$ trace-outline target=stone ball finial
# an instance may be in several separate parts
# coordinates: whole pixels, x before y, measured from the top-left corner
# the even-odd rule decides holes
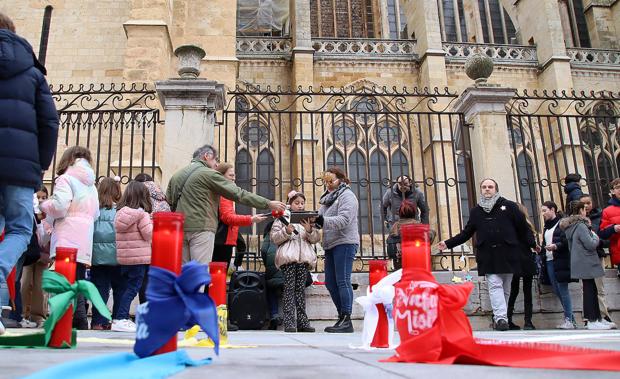
[[[174,52],[175,56],[177,56],[179,60],[178,67],[178,73],[181,78],[198,78],[200,74],[200,66],[202,58],[206,57],[206,52],[200,47],[196,45],[189,45],[182,45],[176,48]]]
[[[492,58],[491,58],[485,54],[478,52],[469,55],[465,62],[465,71],[467,75],[470,79],[474,80],[476,84],[485,84],[487,80],[491,75],[494,69],[494,64]]]

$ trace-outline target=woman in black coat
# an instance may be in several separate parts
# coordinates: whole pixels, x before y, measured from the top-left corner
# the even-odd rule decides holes
[[[524,306],[524,330],[534,330],[535,328],[532,322],[533,303],[532,302],[532,286],[533,278],[537,273],[535,256],[532,250],[531,246],[537,246],[535,235],[535,230],[533,226],[527,218],[528,216],[527,208],[520,203],[518,206],[525,216],[528,224],[528,230],[524,238],[527,243],[521,243],[521,254],[520,258],[521,268],[521,274],[512,276],[511,289],[507,309],[509,328],[512,330],[520,330],[521,328],[512,322],[512,317],[514,310],[514,305],[519,292],[519,287],[521,279],[523,280]]]

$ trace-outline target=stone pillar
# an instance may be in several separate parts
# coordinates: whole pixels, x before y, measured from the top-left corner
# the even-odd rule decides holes
[[[505,6],[508,12],[517,22],[521,38],[521,44],[536,44],[538,60],[542,70],[540,77],[540,87],[551,89],[573,89],[573,84],[570,63],[570,58],[567,56],[558,0],[501,0],[501,4]]]
[[[589,35],[592,47],[604,49],[619,49],[620,43],[618,40],[620,36],[615,24],[612,9],[612,2],[618,9],[618,1],[606,0],[584,0],[583,3],[588,30]]]
[[[566,46],[569,47],[574,47],[575,45],[572,34],[570,17],[568,5],[566,0],[559,0],[558,3],[561,21],[562,28]]]
[[[442,47],[442,43],[437,2],[436,0],[404,0],[400,2],[404,8],[409,32],[414,34],[417,41],[417,52],[420,57],[419,86],[432,88],[434,87],[443,88],[447,86],[447,79],[445,61],[445,53]]]
[[[300,87],[306,90],[314,84],[313,51],[311,37],[310,6],[310,0],[290,0],[291,32],[293,43],[292,68],[292,85],[295,90]],[[311,130],[311,115],[306,112],[299,115],[294,115],[290,128],[290,132],[293,136],[291,150],[291,161],[293,176],[292,180],[297,178],[304,179],[303,186],[293,186],[299,183],[291,183],[293,188],[283,188],[283,193],[287,194],[290,189],[294,189],[306,193],[312,193],[312,168],[314,164],[311,160],[311,151],[317,147],[317,137],[320,133],[316,125],[313,134]],[[296,110],[302,110],[302,104],[300,100],[295,104]],[[315,160],[322,159],[321,152],[316,151]],[[310,202],[307,207],[312,210],[315,205]]]
[[[123,24],[127,39],[127,43],[124,60],[123,79],[130,82],[149,82],[171,76],[170,65],[173,47],[171,40],[169,27],[172,11],[169,7],[169,2],[165,0],[155,0],[146,5],[143,1],[131,0],[131,6],[130,19]]]
[[[483,26],[481,21],[480,12],[483,11],[484,13],[484,6],[479,4],[478,0],[463,0],[464,15],[466,23],[467,39],[466,37],[466,42],[485,43],[483,42],[490,43],[490,41],[484,41]]]
[[[169,179],[177,170],[188,164],[195,149],[205,144],[214,144],[215,111],[223,109],[224,99],[224,86],[216,81],[196,78],[200,73],[197,69],[200,64],[200,57],[195,61],[196,72],[191,70],[187,67],[178,69],[183,77],[170,79],[156,82],[156,89],[161,103],[165,111],[165,123],[163,141],[163,151],[161,155],[162,179],[162,188],[166,188]],[[186,62],[185,57],[180,57],[180,62]],[[196,77],[191,78],[195,73]]]
[[[497,181],[502,195],[511,200],[517,200],[514,176],[514,170],[510,152],[512,151],[507,130],[506,114],[505,105],[516,93],[515,89],[489,85],[482,85],[467,88],[455,102],[455,111],[463,113],[467,123],[472,125],[470,132],[471,150],[476,188],[483,178],[492,178]]]

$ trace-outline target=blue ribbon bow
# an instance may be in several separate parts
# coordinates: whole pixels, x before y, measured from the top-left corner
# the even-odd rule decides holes
[[[207,266],[193,261],[183,265],[181,274],[177,277],[173,272],[157,267],[150,267],[148,284],[146,293],[148,301],[139,306],[136,314],[137,328],[134,350],[135,354],[141,358],[149,356],[161,347],[183,327],[189,327],[198,324],[214,342],[216,354],[219,354],[219,340],[218,319],[215,304],[208,294],[201,292],[201,286],[207,286],[212,282]]]

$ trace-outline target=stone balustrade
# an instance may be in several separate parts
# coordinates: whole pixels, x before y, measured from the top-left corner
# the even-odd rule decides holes
[[[290,38],[280,37],[258,37],[252,36],[250,37],[242,36],[237,37],[236,45],[237,57],[242,58],[272,58],[289,59],[292,51],[292,41]]]
[[[401,60],[416,61],[418,57],[415,51],[416,44],[416,40],[397,40],[375,39],[331,39],[321,38],[312,40],[312,45],[315,51],[315,56],[319,59],[378,59]]]
[[[620,69],[620,50],[606,50],[600,49],[578,48],[567,48],[567,54],[571,59],[571,65],[578,66],[586,66],[591,67],[593,66],[599,68],[602,66],[608,66],[611,68]]]
[[[446,53],[446,60],[449,62],[463,62],[471,55],[479,52],[488,56],[493,59],[494,63],[499,64],[529,65],[534,66],[538,65],[536,48],[532,46],[489,44],[457,43],[443,42],[443,49]]]

